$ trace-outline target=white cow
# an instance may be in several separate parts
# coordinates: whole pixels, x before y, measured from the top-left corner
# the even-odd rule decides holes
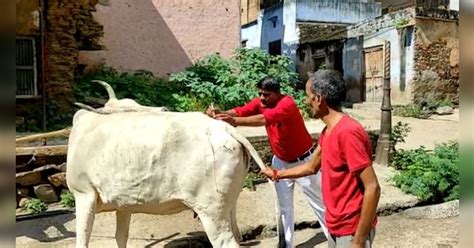
[[[128,236],[131,213],[142,213],[166,215],[180,212],[187,209],[192,209],[198,214],[209,239],[214,247],[239,247],[238,242],[240,236],[236,222],[236,201],[241,191],[251,156],[262,169],[264,164],[251,144],[231,126],[224,122],[215,120],[199,112],[182,113],[153,111],[129,111],[103,114],[81,109],[74,116],[72,130],[70,134],[67,161],[67,183],[76,200],[76,208],[77,234],[76,247],[87,247],[90,239],[95,213],[106,211],[116,211],[116,240],[118,247],[126,247]]]

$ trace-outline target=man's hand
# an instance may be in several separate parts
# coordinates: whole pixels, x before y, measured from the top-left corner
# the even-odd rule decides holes
[[[260,175],[261,174],[265,176],[270,179],[272,179],[273,175],[273,171],[272,168],[267,166],[268,167],[266,167],[260,171]]]
[[[237,124],[235,118],[228,114],[216,114],[214,117],[215,119],[224,121],[235,127],[236,125],[237,127]]]
[[[216,115],[221,113],[221,111],[212,104],[206,109],[205,114],[212,118],[215,118]]]

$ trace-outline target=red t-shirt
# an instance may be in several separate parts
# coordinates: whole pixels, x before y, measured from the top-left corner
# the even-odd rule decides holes
[[[265,108],[263,107],[259,98],[255,98],[243,106],[234,108],[235,111],[239,117],[245,117],[259,114],[263,114],[266,122],[266,129],[273,154],[284,161],[291,161],[302,155],[311,148],[313,141],[305,126],[304,121],[294,100],[289,96],[284,95],[277,103],[275,107],[271,108]]]
[[[322,182],[322,193],[323,201],[326,207],[326,221],[327,227],[330,233],[337,236],[351,235],[355,234],[360,217],[362,208],[364,190],[363,186],[358,177],[355,173],[367,167],[372,165],[371,156],[371,144],[367,133],[359,123],[345,114],[342,119],[334,126],[330,133],[326,135],[326,128],[322,131],[318,142],[322,150],[321,160]],[[377,221],[377,217],[372,226],[375,227]]]

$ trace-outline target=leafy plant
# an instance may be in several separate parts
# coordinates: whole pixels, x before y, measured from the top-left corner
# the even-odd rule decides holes
[[[31,212],[29,213],[37,214],[46,211],[48,207],[47,206],[42,200],[35,198],[32,199],[27,201],[25,205],[25,208]]]
[[[256,189],[254,181],[255,177],[255,173],[251,172],[249,172],[246,176],[245,178],[243,187],[246,188],[247,188],[252,191],[255,191]]]
[[[413,104],[403,105],[394,106],[394,115],[405,117],[411,117],[415,118],[426,119],[435,112],[438,107],[444,106],[448,106],[453,107],[453,103],[448,99],[440,100],[435,100],[431,98],[428,98],[423,101],[417,104]]]
[[[430,203],[436,203],[453,200],[459,198],[459,146],[458,142],[448,142],[436,146],[433,151],[428,150],[423,147],[413,150],[402,150],[398,152],[395,161],[401,171],[396,174],[393,179],[396,185],[406,192],[415,195],[425,202]]]
[[[393,158],[396,158],[398,154],[396,149],[396,145],[399,143],[404,143],[407,136],[411,129],[407,123],[403,123],[400,121],[398,121],[395,126],[393,126],[390,137],[389,159],[392,163],[390,164],[399,170],[399,164],[396,162],[399,161]]]
[[[118,98],[130,98],[135,100],[141,104],[151,106],[165,106],[173,109],[176,102],[173,94],[179,93],[180,90],[179,85],[174,85],[160,78],[156,77],[151,73],[143,70],[132,72],[121,72],[109,67],[102,66],[94,72],[84,75],[76,80],[74,89],[76,100],[81,102],[87,97],[94,97],[109,100],[105,89],[99,84],[91,82],[91,80],[103,80],[110,84],[113,88]]]
[[[73,195],[70,191],[66,191],[62,193],[61,192],[60,199],[60,203],[65,206],[70,208],[75,206],[75,199]]]
[[[250,171],[246,176],[244,182],[244,188],[247,188],[252,191],[255,191],[256,189],[255,185],[262,182],[266,182],[266,178],[265,178],[258,173],[253,171]]]
[[[291,61],[288,57],[282,56],[272,56],[265,52],[259,49],[244,49],[238,48],[231,59],[225,59],[216,54],[210,55],[196,62],[194,66],[190,67],[186,71],[170,75],[170,81],[179,85],[183,85],[186,89],[179,95],[173,95],[178,103],[178,107],[181,111],[198,110],[202,110],[213,102],[224,109],[228,109],[243,104],[252,98],[257,96],[256,83],[265,76],[272,76],[281,83],[283,93],[293,96],[296,102],[300,108],[304,109],[304,92],[295,90],[295,86],[297,81],[297,75],[291,68]]]
[[[418,118],[420,115],[421,117],[421,107],[420,109],[417,105],[413,105],[409,104],[411,105],[404,105],[394,106],[394,109],[393,114],[397,116],[407,117],[411,117]]]

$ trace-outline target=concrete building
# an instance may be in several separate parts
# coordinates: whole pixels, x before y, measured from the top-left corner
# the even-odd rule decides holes
[[[337,60],[342,61],[342,53],[336,54],[332,51],[324,51],[326,47],[322,47],[322,52],[306,44],[322,41],[327,41],[338,40],[342,37],[328,35],[328,30],[340,32],[341,28],[369,19],[377,17],[381,14],[381,5],[370,0],[363,0],[359,1],[351,0],[337,1],[321,0],[273,0],[269,1],[261,1],[258,6],[259,16],[242,24],[241,35],[242,43],[248,47],[258,47],[269,52],[271,54],[283,54],[290,57],[294,63],[295,68],[298,72],[302,81],[306,80],[309,73],[318,68],[322,63],[329,64],[329,68],[334,65],[334,56],[339,56]],[[251,0],[243,0],[241,6],[246,6],[245,3]],[[323,35],[325,39],[320,39]]]
[[[345,61],[345,65],[354,70],[345,70],[345,76],[349,78],[359,78],[350,82],[351,93],[350,91],[349,102],[366,102],[380,105],[383,93],[383,76],[385,69],[385,56],[386,42],[390,43],[388,53],[390,57],[387,64],[390,70],[391,100],[393,105],[403,105],[413,103],[423,103],[423,101],[433,100],[437,101],[448,100],[454,103],[458,103],[459,68],[458,2],[454,1],[401,1],[398,5],[404,7],[399,9],[390,4],[389,10],[385,9],[387,13],[377,18],[359,23],[348,27],[347,39],[347,46],[352,41],[351,48],[363,51],[351,57],[352,61]],[[360,65],[354,69],[354,64]]]
[[[211,53],[218,53],[228,58],[240,44],[240,25],[239,2],[232,0],[202,1],[186,0],[177,1],[159,0],[139,0],[135,1],[115,0],[83,0],[71,1],[49,0],[17,0],[16,30],[17,76],[16,104],[17,124],[27,129],[41,129],[47,127],[46,118],[70,118],[74,100],[73,83],[76,77],[84,71],[102,64],[121,70],[147,70],[158,76],[166,77],[170,73],[181,71],[201,57]]]
[[[181,71],[198,59],[212,53],[218,53],[225,57],[230,57],[236,48],[240,46],[240,25],[239,2],[232,0],[204,1],[186,0],[177,1],[151,0],[130,1],[121,0],[115,0],[97,5],[94,17],[104,28],[104,35],[101,40],[106,49],[99,51],[87,51],[79,53],[79,62],[89,66],[104,63],[115,68],[130,70],[142,69],[150,71],[156,75],[165,77],[170,73]]]

